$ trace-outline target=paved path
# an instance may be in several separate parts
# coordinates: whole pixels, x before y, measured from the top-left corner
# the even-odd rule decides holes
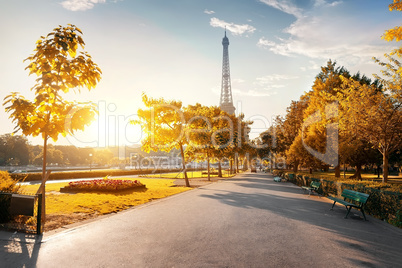
[[[284,182],[274,183],[268,174],[242,174],[233,179],[208,185],[145,205],[55,234],[49,233],[36,240],[32,237],[24,235],[0,232],[0,267],[101,267],[291,267],[402,267],[402,230],[368,216],[368,222],[361,220],[359,212],[352,214],[350,219],[344,219],[345,211],[344,207],[336,207],[334,211],[329,210],[331,205],[327,199],[323,197],[303,195],[299,187]]]

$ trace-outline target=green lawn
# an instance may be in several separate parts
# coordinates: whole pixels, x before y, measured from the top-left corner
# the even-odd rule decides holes
[[[139,181],[147,186],[145,191],[133,191],[126,193],[77,193],[73,194],[65,193],[60,193],[60,188],[65,186],[69,183],[52,183],[46,185],[46,214],[72,214],[77,213],[96,214],[101,215],[119,211],[157,199],[163,198],[172,195],[189,190],[192,188],[180,187],[174,187],[173,180],[168,180],[164,179],[160,180],[156,179],[140,179]],[[24,193],[35,193],[40,185],[22,185],[20,190]],[[132,180],[139,180],[136,178]]]

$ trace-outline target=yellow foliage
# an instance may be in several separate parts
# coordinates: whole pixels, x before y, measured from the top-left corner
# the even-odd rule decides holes
[[[402,11],[402,0],[393,0],[393,3],[389,5],[389,10],[391,11],[395,10],[400,11]]]
[[[17,184],[18,181],[11,178],[8,172],[6,171],[0,171],[0,191],[9,192],[19,192],[19,190],[20,186],[18,185]]]
[[[71,89],[76,89],[78,92],[80,88],[85,87],[89,89],[94,88],[100,79],[101,71],[86,52],[79,51],[79,48],[84,48],[84,42],[77,32],[82,34],[81,30],[75,26],[70,24],[66,27],[60,26],[55,29],[45,37],[43,35],[36,43],[35,53],[24,60],[31,63],[24,69],[29,69],[29,75],[34,74],[38,76],[36,83],[31,89],[35,94],[35,99],[32,101],[26,99],[22,96],[15,92],[5,97],[4,102],[6,112],[10,113],[10,117],[16,125],[15,132],[22,130],[23,135],[28,135],[37,136],[41,134],[45,140],[51,138],[56,141],[59,134],[65,135],[70,134],[75,130],[83,130],[85,126],[89,125],[94,118],[95,114],[95,105],[90,103],[85,104],[66,101],[60,95],[60,91],[66,93]],[[66,121],[70,122],[68,129],[64,129]],[[73,107],[76,114],[71,113]]]
[[[381,37],[387,41],[391,41],[395,39],[397,42],[401,40],[402,38],[402,27],[398,26],[394,28],[389,30],[386,30],[384,35]]]
[[[397,42],[401,40],[402,38],[402,28],[401,26],[397,26],[397,27],[385,31],[385,34],[381,37],[387,41],[391,41],[395,39]],[[402,0],[393,0],[393,4],[392,2],[389,6],[389,10],[391,11],[395,10],[398,11],[402,11]]]

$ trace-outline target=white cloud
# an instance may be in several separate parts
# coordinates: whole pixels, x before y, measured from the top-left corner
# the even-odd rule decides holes
[[[299,77],[295,76],[286,75],[276,74],[270,74],[272,75],[267,75],[262,77],[258,77],[256,78],[256,82],[254,82],[254,84],[263,86],[266,85],[270,85],[274,87],[283,87],[281,86],[275,85],[273,84],[279,82],[283,81],[296,79]]]
[[[205,14],[209,14],[210,15],[216,13],[214,11],[205,9],[204,12]]]
[[[105,0],[68,0],[61,2],[61,6],[62,4],[63,8],[73,11],[84,11],[93,8],[95,4],[104,3],[107,1]]]
[[[255,78],[254,83],[253,81],[251,90],[248,83],[247,88],[243,88],[246,86],[240,84],[236,85],[236,84],[232,87],[232,91],[234,96],[240,96],[265,97],[272,96],[278,94],[278,90],[285,88],[289,86],[289,80],[294,80],[298,78],[297,76],[286,75],[276,74],[271,74],[273,75],[268,75],[260,77]]]
[[[294,16],[297,18],[298,18],[302,16],[302,10],[292,3],[291,1],[287,0],[258,0],[261,2],[267,5],[277,9],[283,12]]]
[[[243,90],[235,88],[235,89],[232,88],[233,95],[238,96],[257,97],[267,97],[278,94],[278,92],[267,88],[263,89],[256,88],[247,90]]]
[[[283,12],[294,16],[297,18],[302,18],[305,14],[304,10],[300,8],[296,5],[296,0],[258,0],[261,2],[267,5],[279,10]],[[313,6],[316,7],[334,7],[344,2],[341,1],[337,1],[319,0],[315,0]]]
[[[318,64],[314,61],[310,60],[309,63],[309,65],[304,67],[300,67],[301,70],[303,71],[312,70],[316,70],[320,69],[320,65]]]
[[[231,89],[234,99],[241,96],[254,97],[266,97],[278,94],[277,89],[286,87],[285,85],[275,84],[275,82],[270,83],[262,81],[262,80],[271,78],[267,78],[272,76],[272,79],[277,81],[281,80],[280,77],[283,77],[284,80],[286,76],[276,75],[266,76],[266,77],[256,78],[256,81],[252,83],[252,87],[250,90],[250,84],[246,81],[240,78],[234,79],[232,81]],[[219,96],[221,93],[221,86],[216,86],[210,89],[214,94]]]
[[[243,24],[241,25],[239,24],[229,23],[214,17],[210,19],[210,24],[212,27],[216,27],[225,28],[229,31],[234,35],[241,35],[245,33],[252,33],[257,29],[252,26],[247,24]]]
[[[371,57],[381,55],[386,51],[380,39],[372,38],[376,36],[380,37],[383,31],[380,25],[373,23],[360,23],[361,19],[357,16],[345,17],[340,9],[333,13],[334,6],[340,6],[342,2],[338,1],[331,2],[322,0],[317,0],[311,10],[305,11],[299,10],[302,15],[296,18],[297,19],[282,32],[289,37],[280,37],[271,38],[261,37],[257,44],[258,47],[266,49],[276,54],[290,57],[301,56],[305,56],[314,59],[331,59],[339,61],[343,64],[357,65],[371,62]],[[263,1],[275,3],[279,1],[272,0],[265,0]],[[388,52],[393,48],[390,45]]]
[[[338,5],[344,2],[340,1],[337,1],[329,2],[325,0],[315,0],[314,7],[326,6],[327,7],[333,7]]]
[[[246,82],[246,81],[240,78],[236,78],[231,81],[235,84],[236,83],[242,83]]]

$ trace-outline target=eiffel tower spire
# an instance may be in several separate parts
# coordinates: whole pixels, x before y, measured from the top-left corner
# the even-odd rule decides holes
[[[222,75],[221,93],[220,100],[220,108],[224,111],[230,114],[234,114],[235,110],[233,103],[231,87],[230,71],[229,60],[228,45],[229,47],[229,40],[226,35],[226,27],[225,29],[225,35],[222,41],[223,48],[223,52]]]

